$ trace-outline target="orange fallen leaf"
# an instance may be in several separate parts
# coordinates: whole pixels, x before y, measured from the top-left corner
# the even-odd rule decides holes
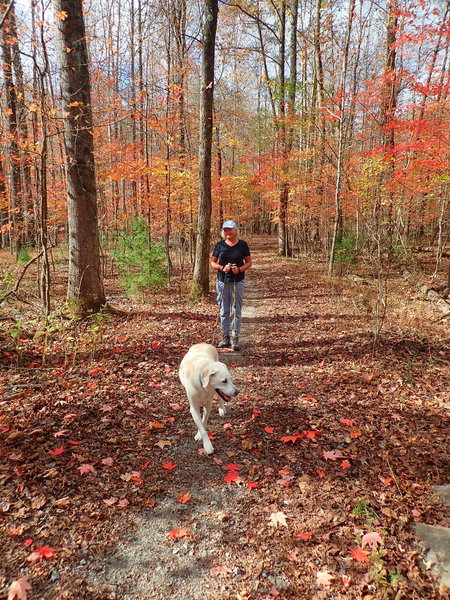
[[[169,532],[168,537],[172,539],[178,539],[189,536],[189,531],[185,529],[173,529],[173,530]]]
[[[298,537],[304,541],[309,541],[311,540],[313,536],[312,532],[308,531],[304,532],[300,532],[294,533],[294,537]]]
[[[177,498],[177,502],[181,503],[182,504],[186,504],[191,498],[191,494],[187,492],[188,493],[180,493]]]
[[[360,547],[356,547],[350,552],[350,556],[355,560],[360,563],[368,562],[368,553],[365,551]]]
[[[27,600],[27,593],[31,590],[31,586],[28,581],[28,577],[22,577],[11,584],[8,590],[8,600],[13,600],[17,598],[19,600]]]

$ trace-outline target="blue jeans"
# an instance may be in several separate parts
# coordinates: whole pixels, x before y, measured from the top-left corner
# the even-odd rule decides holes
[[[241,316],[244,291],[244,279],[236,283],[231,282],[225,283],[217,280],[216,284],[217,302],[220,307],[220,312],[221,328],[224,336],[226,335],[239,336],[241,325]]]

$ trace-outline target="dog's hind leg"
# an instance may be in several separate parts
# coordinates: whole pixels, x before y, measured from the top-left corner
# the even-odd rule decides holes
[[[196,408],[191,406],[191,409],[190,409],[192,417],[198,429],[198,432],[195,437],[196,440],[202,439],[204,449],[207,454],[212,454],[214,450],[211,442],[209,438],[202,419],[199,412]],[[205,408],[204,417],[205,417],[207,412]],[[207,421],[206,418],[205,425]],[[208,415],[209,417],[209,410]]]

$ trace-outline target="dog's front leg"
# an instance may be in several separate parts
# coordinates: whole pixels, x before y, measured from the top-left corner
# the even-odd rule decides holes
[[[198,409],[192,405],[190,410],[192,417],[198,429],[198,432],[195,437],[196,440],[202,439],[204,449],[207,454],[212,454],[214,450],[211,442],[209,438]]]
[[[226,415],[226,408],[223,400],[220,396],[219,399],[219,414],[222,418],[223,417]]]

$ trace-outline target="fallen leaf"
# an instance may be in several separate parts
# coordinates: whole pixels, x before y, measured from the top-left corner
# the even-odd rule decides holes
[[[351,467],[351,463],[347,460],[343,460],[341,463],[341,468],[344,469],[350,469]]]
[[[283,512],[279,511],[271,514],[269,520],[271,525],[277,529],[278,525],[283,525],[284,527],[288,527],[288,525],[286,521],[286,516]]]
[[[222,577],[226,577],[233,572],[232,571],[232,570],[227,567],[221,566],[216,566],[213,570],[213,574]]]
[[[79,470],[80,474],[86,474],[94,472],[95,470],[93,466],[93,465],[85,463],[81,465],[76,469]]]
[[[239,471],[239,465],[231,463],[223,466],[223,469],[227,471]]]
[[[28,592],[32,589],[27,577],[22,577],[11,584],[8,590],[8,600],[13,600],[16,598],[19,600],[27,600],[27,596]]]
[[[311,540],[313,535],[312,532],[308,531],[304,532],[300,532],[294,533],[294,537],[298,537],[304,541],[309,541]]]
[[[380,545],[382,544],[382,539],[379,533],[377,532],[370,532],[366,534],[365,534],[362,539],[362,545],[363,549],[365,545],[369,546],[375,549]]]
[[[350,552],[350,556],[355,560],[360,563],[368,562],[368,553],[365,551],[360,547],[356,547]]]
[[[103,499],[103,501],[107,506],[111,506],[115,504],[118,500],[118,498],[116,497],[111,497],[107,499]]]
[[[177,466],[176,464],[171,461],[167,461],[162,463],[162,468],[168,470],[172,470],[176,468]]]
[[[264,431],[269,434],[273,434],[274,432],[274,427],[272,427],[266,426],[265,428],[264,426]]]
[[[341,420],[340,418],[340,423],[351,427],[355,425],[356,423],[352,419],[342,418]]]
[[[58,447],[53,450],[49,450],[49,453],[53,456],[57,456],[62,454],[65,450],[64,446],[59,446],[61,447]]]
[[[318,571],[316,575],[316,583],[319,585],[330,586],[334,578],[334,576],[326,571]]]
[[[114,461],[111,457],[107,457],[107,458],[101,460],[101,463],[106,466],[112,466],[114,462]]]
[[[179,539],[184,537],[189,536],[189,531],[185,529],[173,529],[173,530],[169,532],[168,537],[172,539]]]
[[[166,426],[163,423],[154,421],[150,423],[150,429],[162,429]]]
[[[303,434],[306,439],[313,439],[320,435],[323,432],[320,430],[312,430],[308,431],[304,431]]]
[[[52,558],[55,556],[56,552],[54,549],[48,546],[39,546],[36,548],[36,552],[41,556],[45,558]]]
[[[224,481],[230,486],[232,482],[239,483],[242,481],[237,472],[233,471],[229,471],[225,477],[224,476]]]
[[[326,460],[330,460],[334,461],[338,459],[339,458],[343,458],[342,452],[339,450],[332,450],[330,451],[323,451],[323,458]]]
[[[187,492],[188,493],[180,493],[177,498],[177,502],[181,503],[182,504],[186,504],[191,498],[191,494]]]
[[[251,490],[251,489],[255,489],[259,488],[259,484],[253,481],[248,481],[247,484],[247,488]]]

